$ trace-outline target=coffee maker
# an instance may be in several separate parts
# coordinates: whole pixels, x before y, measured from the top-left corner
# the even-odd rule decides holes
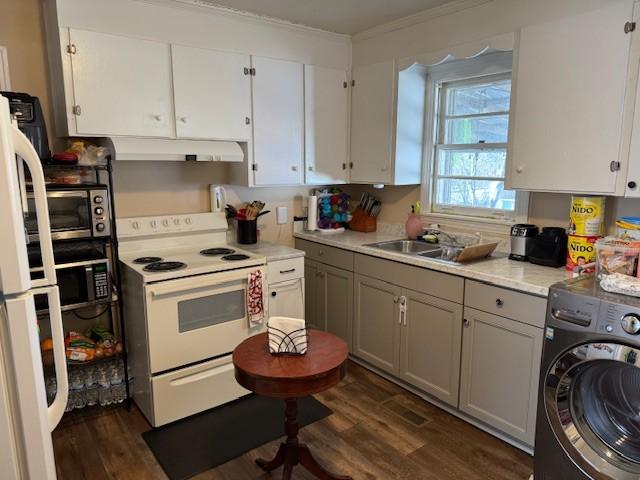
[[[47,162],[51,158],[46,127],[39,99],[26,93],[0,91],[0,95],[6,97],[9,101],[9,105],[10,113],[16,118],[20,131],[30,140],[42,162]]]

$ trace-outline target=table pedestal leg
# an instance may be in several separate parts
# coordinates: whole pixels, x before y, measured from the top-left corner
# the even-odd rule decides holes
[[[257,459],[256,462],[263,470],[270,472],[284,464],[283,473],[283,480],[290,480],[294,465],[301,465],[321,480],[351,480],[350,476],[335,475],[327,471],[315,460],[307,446],[299,443],[298,438],[299,427],[297,417],[298,413],[297,402],[297,398],[286,398],[285,423],[285,432],[287,436],[286,442],[281,444],[275,457],[270,462],[263,459]]]

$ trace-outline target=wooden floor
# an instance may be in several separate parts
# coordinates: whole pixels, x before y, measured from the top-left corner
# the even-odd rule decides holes
[[[354,479],[477,480],[527,480],[532,472],[532,457],[481,431],[363,368],[351,363],[347,377],[340,385],[316,397],[332,409],[334,414],[301,430],[300,438],[309,445],[319,461],[334,472],[352,475]],[[166,479],[165,475],[140,435],[151,427],[138,410],[120,408],[86,418],[82,421],[64,421],[53,434],[59,478],[63,480],[142,479]],[[276,440],[214,469],[193,477],[198,480],[231,480],[280,478],[281,469],[276,470],[272,476],[262,473],[254,463],[256,457],[272,457],[280,441]],[[298,466],[294,471],[294,479],[313,479],[311,475]]]

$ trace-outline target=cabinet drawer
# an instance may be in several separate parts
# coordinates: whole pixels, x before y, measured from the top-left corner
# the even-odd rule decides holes
[[[464,281],[461,277],[403,264],[357,253],[355,257],[355,272],[370,277],[384,280],[390,283],[416,291],[462,304],[463,300]]]
[[[276,283],[304,277],[304,257],[299,257],[297,258],[268,262],[267,267],[267,280],[270,285]]]
[[[339,268],[350,271],[353,271],[354,263],[354,256],[353,252],[321,244],[300,239],[296,239],[295,244],[296,248],[305,251],[307,257],[313,260]]]
[[[231,401],[250,393],[236,382],[231,356],[229,356],[153,377],[152,382],[152,388],[154,403],[154,426],[160,426]]]
[[[546,299],[470,280],[466,280],[464,305],[470,307],[480,310],[516,320],[536,327],[543,328],[545,320],[546,308]]]

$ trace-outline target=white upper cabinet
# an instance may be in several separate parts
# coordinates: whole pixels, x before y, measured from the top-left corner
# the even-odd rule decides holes
[[[176,132],[178,137],[185,138],[245,141],[251,140],[251,97],[250,56],[246,55],[175,45],[171,46],[172,55]]]
[[[612,194],[621,194],[625,181],[618,169],[626,170],[626,159],[621,144],[627,80],[631,34],[625,33],[625,24],[632,20],[633,0],[615,0],[596,10],[524,28],[520,32],[519,46],[514,64],[514,88],[511,113],[511,146],[509,154],[507,187],[526,190]]]
[[[304,109],[303,78],[303,65],[300,63],[254,56],[251,63],[256,73],[252,75],[253,89],[253,168],[255,185],[293,185],[302,183],[303,175]]]
[[[385,62],[375,64],[361,66],[353,68],[353,78],[351,124],[351,182],[356,183],[391,183],[391,166],[394,99],[394,62]]]
[[[356,183],[365,183],[399,185],[420,184],[421,174],[423,153],[426,80],[426,70],[417,64],[396,73],[394,61],[356,67],[353,71],[353,80],[351,123],[351,182]]]
[[[69,29],[69,46],[72,77],[66,79],[71,85],[73,96],[73,109],[76,129],[70,128],[70,134],[92,136],[119,135],[157,137],[174,137],[174,123],[172,101],[170,53],[168,44],[158,42],[74,29]]]
[[[348,174],[347,141],[348,98],[347,77],[347,71],[310,65],[305,65],[304,70],[305,100],[305,183],[310,184],[323,185],[347,182],[349,178]]]

